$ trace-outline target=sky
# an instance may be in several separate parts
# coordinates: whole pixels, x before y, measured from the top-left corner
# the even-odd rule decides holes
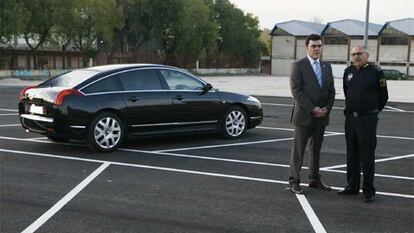
[[[352,19],[365,21],[365,16],[367,0],[230,0],[236,7],[242,10],[246,13],[251,13],[259,18],[260,26],[261,29],[265,28],[272,29],[275,24],[292,20],[312,21],[316,18],[325,24],[329,22],[346,19]],[[406,18],[414,18],[414,0],[370,0],[370,6],[369,21],[372,23],[383,24],[386,22]]]

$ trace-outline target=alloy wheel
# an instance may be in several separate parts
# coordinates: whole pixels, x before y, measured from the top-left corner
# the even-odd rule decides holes
[[[226,130],[229,135],[233,137],[236,137],[243,133],[246,126],[246,120],[244,115],[241,111],[237,110],[233,110],[227,115],[225,124]]]
[[[95,126],[94,131],[94,137],[96,142],[100,147],[105,149],[109,149],[117,145],[120,140],[122,135],[121,130],[121,126],[119,122],[114,118],[110,117],[105,117],[101,119],[100,119]]]

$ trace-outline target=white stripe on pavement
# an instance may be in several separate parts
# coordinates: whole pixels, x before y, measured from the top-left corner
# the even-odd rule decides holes
[[[388,109],[394,110],[400,112],[404,112],[405,110],[400,109],[388,106],[385,106],[385,108],[390,108]]]
[[[14,112],[18,112],[18,110],[14,109],[12,109],[0,108],[0,111],[5,111]]]
[[[94,162],[101,163],[109,163],[115,165],[148,169],[166,171],[182,173],[189,174],[201,175],[217,177],[229,178],[243,180],[256,181],[260,182],[269,183],[283,184],[287,185],[289,183],[286,181],[268,179],[252,177],[234,175],[230,175],[218,173],[204,172],[191,170],[179,169],[164,167],[136,164],[132,164],[120,162],[105,161],[103,160],[88,159],[76,157],[63,156],[51,154],[30,152],[24,151],[9,150],[5,149],[0,149],[1,152],[5,152],[17,154],[32,155],[54,158],[71,160],[80,161]],[[405,198],[414,199],[414,195],[394,193],[385,192],[381,192],[377,191],[376,193],[386,196],[390,196],[401,197]],[[330,186],[336,190],[342,190],[344,187],[340,187]],[[308,186],[308,184],[301,183],[302,186]]]
[[[313,228],[316,233],[326,233],[326,231],[325,229],[316,215],[306,198],[305,195],[297,194],[296,195],[296,196],[301,205]]]
[[[21,126],[21,124],[11,124],[7,125],[0,125],[0,127],[14,127]]]
[[[403,159],[408,158],[414,157],[414,154],[409,154],[407,155],[397,156],[386,158],[381,159],[377,159],[374,161],[375,163],[388,161],[395,160]],[[346,164],[340,164],[342,165],[338,165],[326,167],[320,168],[320,170],[324,170],[325,171],[339,168],[343,168],[347,166]]]
[[[80,192],[91,182],[108,167],[111,163],[109,162],[105,162],[99,167],[79,184],[67,194],[52,207],[41,216],[34,222],[25,229],[22,233],[30,233],[34,232],[53,216]]]
[[[399,112],[410,113],[414,113],[414,111],[398,109],[399,108],[394,108],[389,106],[385,106],[384,108],[388,108],[391,110],[385,109],[384,109],[381,111],[388,112]],[[262,105],[275,106],[289,107],[293,107],[293,104],[285,104],[267,103],[261,103]],[[343,107],[332,107],[332,109],[342,110],[346,109]]]

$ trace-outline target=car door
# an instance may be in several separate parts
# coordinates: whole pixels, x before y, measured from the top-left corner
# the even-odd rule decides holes
[[[181,127],[187,127],[209,125],[217,125],[219,116],[220,116],[219,111],[221,105],[216,91],[213,88],[206,92],[203,89],[206,83],[190,75],[180,71],[171,69],[160,69],[159,71],[164,78],[170,90],[171,97],[173,102],[173,109],[174,121],[178,123],[177,125]]]
[[[142,133],[150,131],[157,131],[167,129],[172,126],[173,118],[171,114],[172,108],[172,101],[169,92],[163,88],[160,75],[154,69],[148,68],[147,69],[141,68],[142,69],[133,70],[120,73],[119,78],[124,89],[123,95],[127,106],[127,118],[131,125],[131,133]]]

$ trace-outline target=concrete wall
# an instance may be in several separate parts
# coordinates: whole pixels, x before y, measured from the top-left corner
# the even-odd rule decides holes
[[[380,45],[379,60],[381,62],[406,62],[407,60],[408,46],[404,45]]]
[[[293,36],[273,36],[272,39],[272,53],[271,57],[277,59],[282,58],[289,59],[293,59],[294,55],[294,51],[295,39]]]
[[[45,78],[61,74],[67,72],[68,70],[57,69],[55,70],[0,70],[0,78],[8,78],[12,77],[17,78],[24,78],[31,79],[36,78],[45,79]]]
[[[303,40],[297,40],[296,53],[296,60],[299,60],[305,57],[306,56],[305,43],[306,40],[302,39]]]
[[[410,63],[414,65],[414,37],[411,43],[410,60]]]
[[[286,76],[290,75],[291,71],[291,66],[294,61],[293,59],[272,59],[272,63],[271,72],[272,75],[281,76]]]
[[[27,58],[28,57],[19,55],[18,57],[17,55],[17,68],[21,68],[26,67],[27,63]]]
[[[328,44],[323,46],[323,52],[322,56],[323,60],[332,61],[347,61],[348,47],[348,45],[332,45]]]

